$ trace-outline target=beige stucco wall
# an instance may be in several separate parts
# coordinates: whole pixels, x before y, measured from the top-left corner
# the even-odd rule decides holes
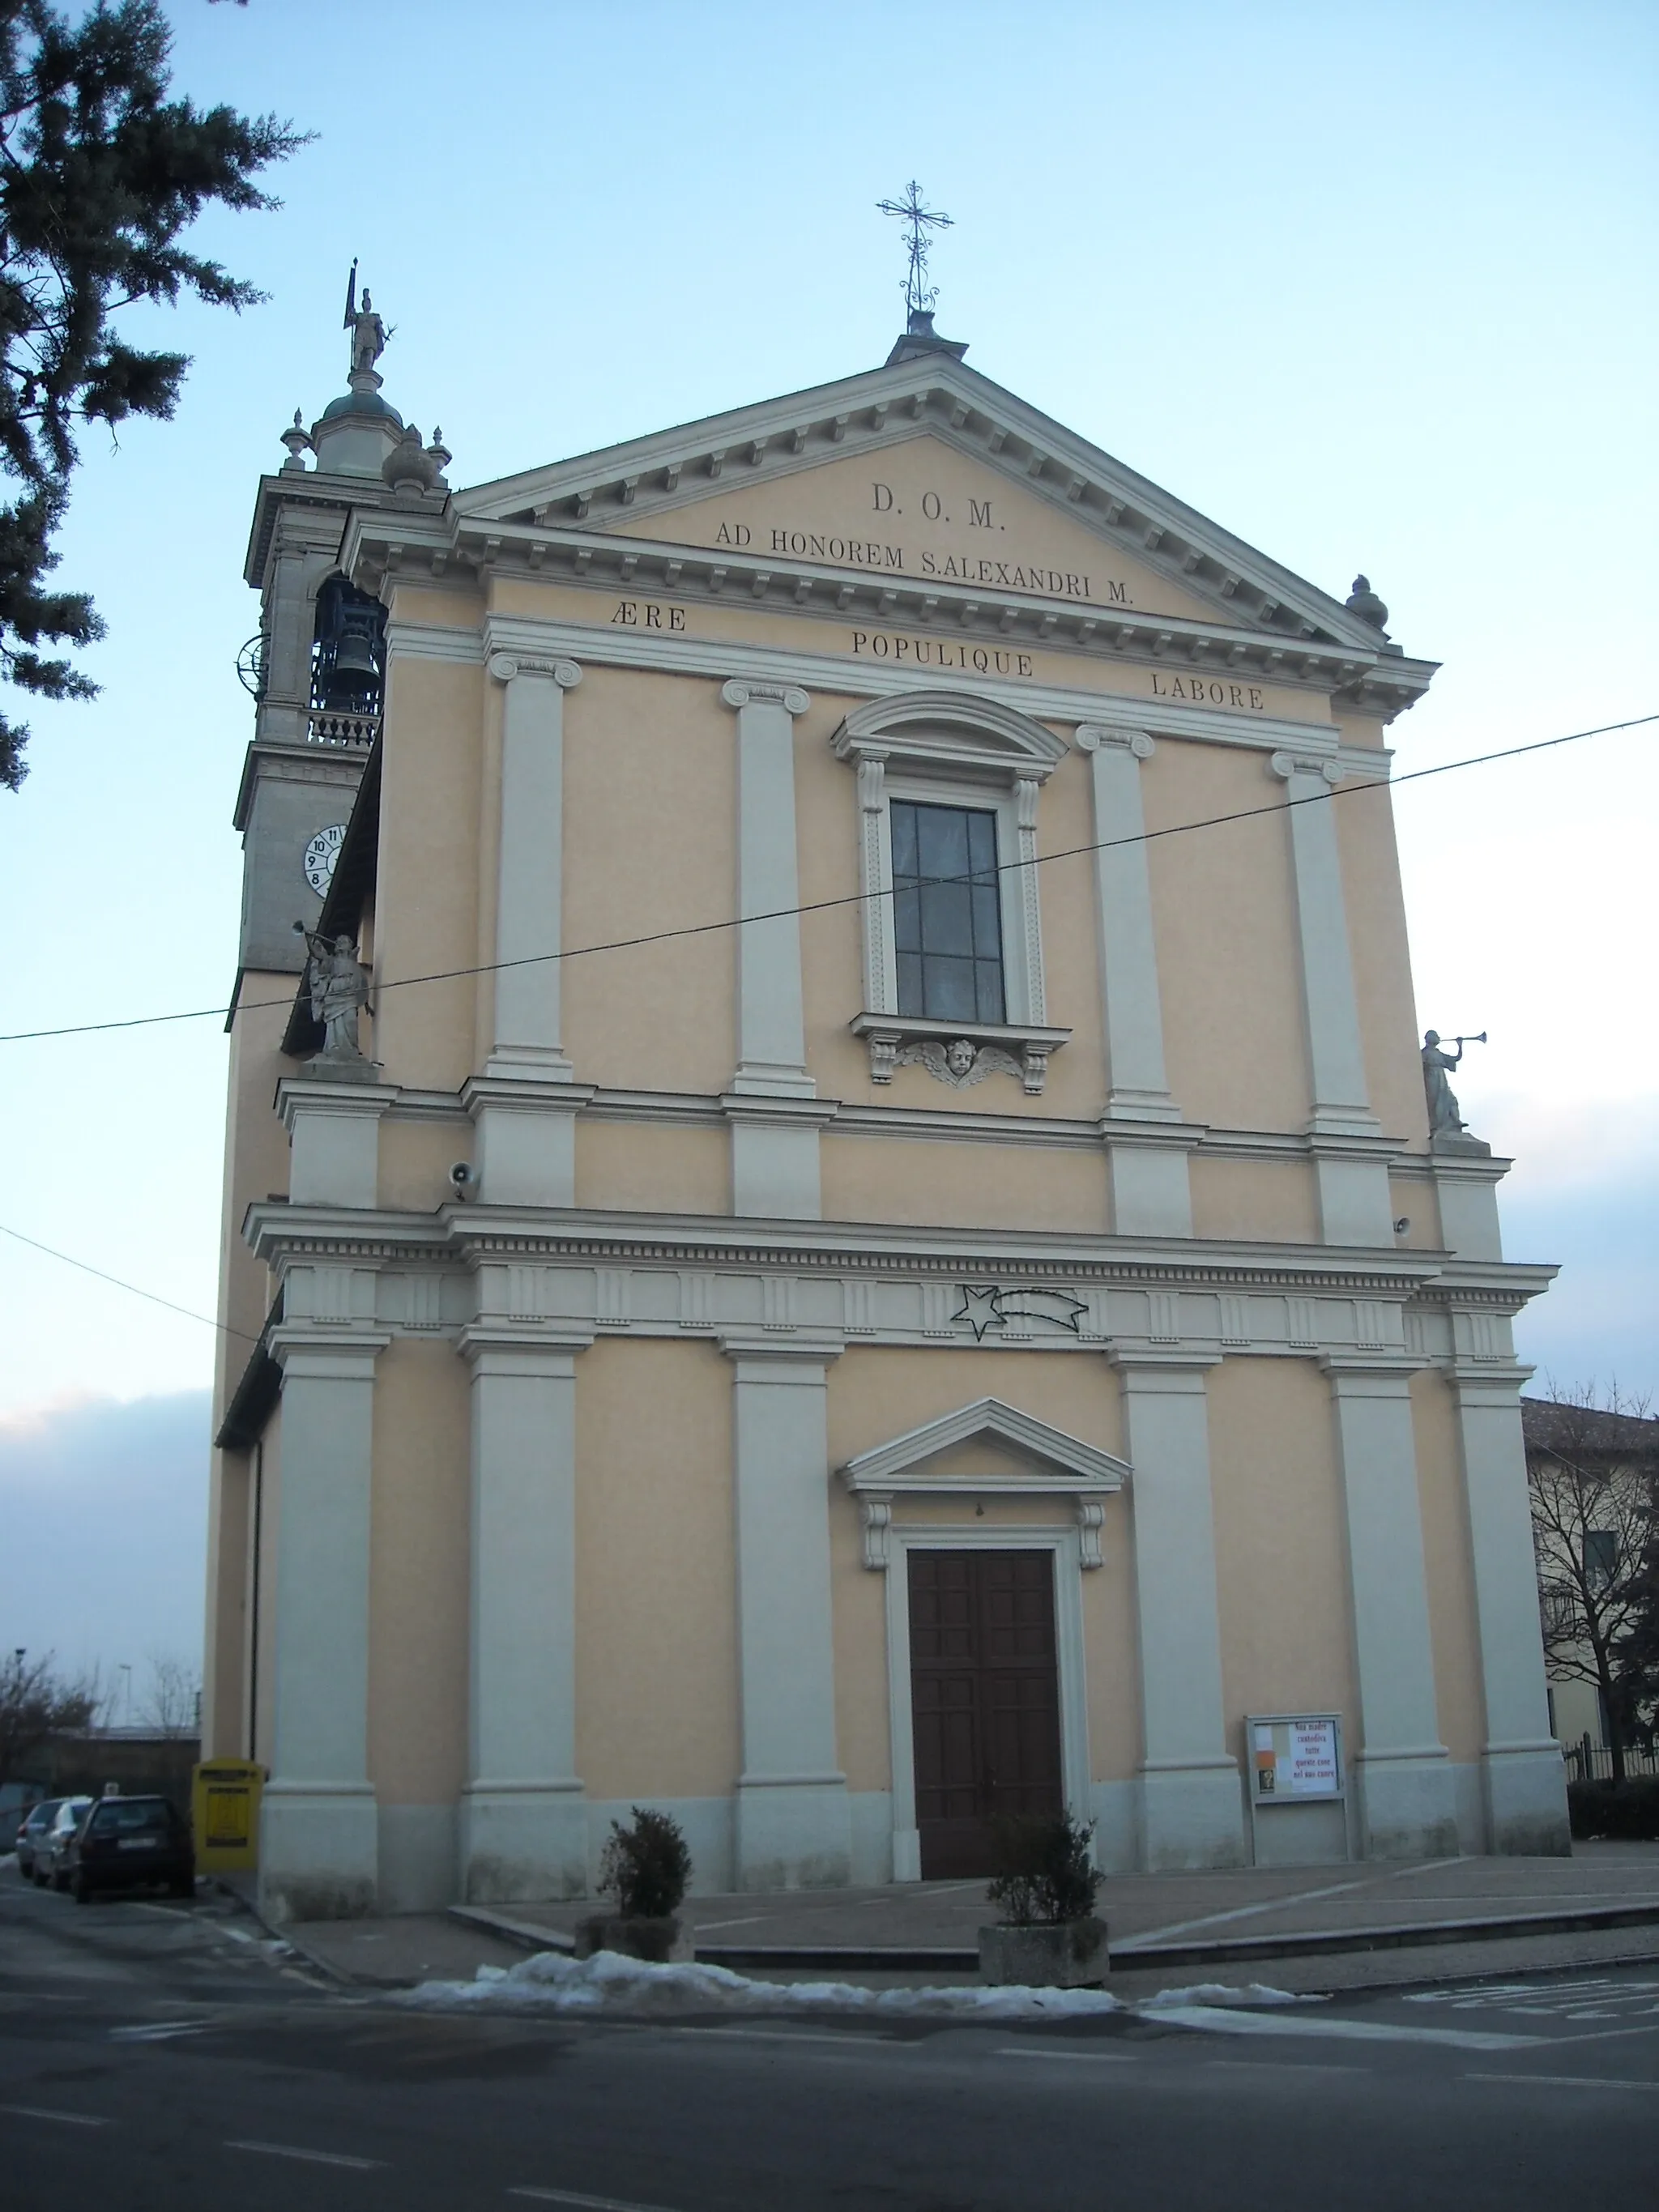
[[[577,1760],[589,1796],[599,1798],[727,1796],[740,1772],[732,1485],[732,1370],[713,1345],[616,1340],[597,1341],[577,1362]]]
[[[454,1801],[465,1778],[468,1660],[470,1468],[468,1375],[452,1342],[398,1337],[379,1358],[374,1412],[370,1565],[368,1771],[382,1804],[439,1804]]]
[[[1440,1735],[1455,1760],[1478,1759],[1485,1736],[1478,1632],[1470,1542],[1455,1409],[1450,1388],[1440,1373],[1425,1370],[1412,1378],[1412,1402]]]
[[[576,1202],[583,1207],[718,1215],[730,1212],[730,1141],[726,1129],[678,1127],[659,1123],[610,1122],[584,1116],[576,1122]]]
[[[965,1350],[923,1351],[874,1346],[849,1349],[830,1370],[829,1438],[831,1467],[984,1395],[992,1395],[1100,1449],[1121,1455],[1121,1423],[1117,1384],[1104,1360],[1000,1351],[993,1360]],[[865,1568],[855,1505],[839,1482],[833,1482],[831,1515],[838,1735],[842,1761],[854,1789],[890,1786],[884,1577]],[[1081,1577],[1091,1771],[1095,1779],[1127,1778],[1139,1757],[1134,1617],[1126,1498],[1109,1499],[1101,1539],[1104,1565]],[[949,1526],[969,1520],[976,1528],[1069,1523],[1072,1510],[1066,1502],[992,1499],[941,1501],[904,1499],[895,1503],[895,1526]]]
[[[929,1138],[924,1139],[825,1134],[821,1145],[823,1209],[826,1219],[971,1227],[1006,1227],[1105,1233],[1108,1226],[1104,1156],[1085,1151]]]
[[[276,1600],[278,1533],[282,1501],[281,1458],[282,1439],[282,1411],[279,1401],[260,1440],[258,1464],[261,1495],[258,1559],[244,1561],[244,1574],[257,1574],[258,1644],[249,1756],[263,1763],[270,1763],[274,1737],[274,1699],[276,1618]],[[240,1695],[246,1697],[245,1683]]]
[[[1224,1704],[1229,1750],[1244,1758],[1243,1719],[1249,1712],[1337,1711],[1343,1714],[1349,1753],[1359,1749],[1345,1528],[1328,1383],[1311,1360],[1226,1358],[1207,1378]]]
[[[736,909],[735,714],[720,702],[719,681],[592,666],[565,703],[564,935],[568,950],[731,918]],[[583,1080],[616,1087],[718,1093],[726,1089],[735,1066],[734,944],[729,929],[644,947],[567,959],[562,968],[564,1046]]]
[[[1201,1238],[1273,1241],[1312,1243],[1319,1239],[1317,1190],[1312,1164],[1303,1160],[1241,1160],[1194,1157],[1189,1160],[1194,1235]]]
[[[1189,1119],[1221,1127],[1292,1131],[1304,1126],[1310,1107],[1299,991],[1300,955],[1296,927],[1287,823],[1274,802],[1284,795],[1261,755],[1163,738],[1142,772],[1146,820],[1149,832],[1266,805],[1273,811],[1245,820],[1153,839],[1147,848],[1168,1073],[1171,1091]]]
[[[430,1212],[455,1196],[448,1175],[453,1164],[473,1159],[477,1143],[471,1123],[459,1116],[426,1120],[389,1114],[379,1124],[377,1193],[380,1207]]]
[[[389,1083],[457,1090],[472,1068],[477,981],[465,972],[477,966],[480,764],[485,677],[481,667],[394,655],[389,674],[378,867],[374,1046]],[[443,976],[398,988],[403,978]]]
[[[1339,787],[1334,804],[1367,1083],[1371,1106],[1386,1133],[1426,1149],[1427,1121],[1405,910],[1389,792],[1386,787],[1364,788],[1358,779],[1358,788]]]

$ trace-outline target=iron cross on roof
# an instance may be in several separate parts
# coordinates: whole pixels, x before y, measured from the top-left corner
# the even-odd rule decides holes
[[[908,225],[908,267],[903,288],[908,312],[912,316],[932,308],[938,296],[938,289],[927,283],[932,229],[952,227],[952,219],[948,215],[926,208],[919,183],[910,180],[902,201],[885,199],[877,204],[879,212],[902,219]]]

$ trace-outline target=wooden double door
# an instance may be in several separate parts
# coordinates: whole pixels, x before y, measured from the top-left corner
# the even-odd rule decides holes
[[[965,1878],[994,1872],[992,1820],[998,1814],[1059,1812],[1063,1806],[1052,1554],[1047,1551],[909,1551],[908,1557],[914,1760],[922,1878]]]

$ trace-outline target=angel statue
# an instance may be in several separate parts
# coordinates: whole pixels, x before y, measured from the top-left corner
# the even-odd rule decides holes
[[[1442,1049],[1440,1034],[1433,1030],[1426,1031],[1421,1054],[1431,1135],[1454,1135],[1462,1133],[1466,1127],[1462,1119],[1455,1097],[1448,1080],[1448,1074],[1460,1065],[1463,1054],[1463,1039],[1455,1039],[1455,1051],[1449,1053]]]
[[[358,1039],[358,1014],[368,1003],[368,974],[357,958],[356,942],[343,932],[331,942],[295,923],[295,931],[305,938],[309,953],[307,987],[313,1018],[324,1029],[325,1042],[319,1058],[326,1061],[351,1061],[363,1059]]]
[[[975,1086],[994,1073],[1022,1073],[1020,1064],[1009,1053],[995,1046],[976,1047],[969,1039],[957,1038],[944,1045],[932,1039],[903,1046],[895,1055],[895,1065],[921,1064],[937,1079],[959,1089]]]

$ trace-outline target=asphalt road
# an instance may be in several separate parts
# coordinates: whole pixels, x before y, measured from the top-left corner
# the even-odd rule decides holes
[[[1310,2212],[1650,2207],[1659,2199],[1659,1966],[1610,1967],[1255,2012],[1117,2017],[1063,2027],[745,2021],[575,2024],[517,2016],[416,2013],[331,1989],[225,1907],[102,1900],[87,1907],[24,1887],[9,1865],[0,1872],[0,2197],[9,2212],[246,2212],[511,2211],[537,2203],[637,2212],[1206,2212],[1209,2206]]]

